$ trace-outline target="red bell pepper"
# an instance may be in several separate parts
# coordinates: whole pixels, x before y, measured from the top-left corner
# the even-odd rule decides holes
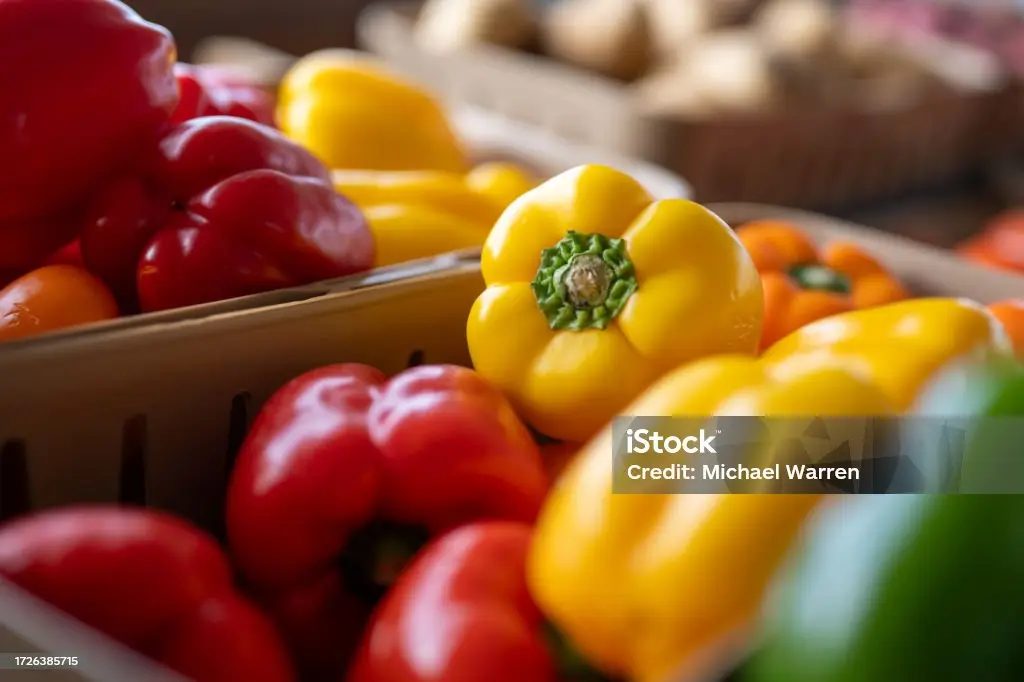
[[[228,561],[213,539],[183,521],[157,511],[108,507],[79,507],[43,512],[12,521],[0,528],[0,575],[92,627],[197,682],[293,682],[295,676],[283,645],[269,620],[235,591]]]
[[[582,447],[579,443],[559,442],[553,442],[540,445],[540,450],[550,479],[555,480],[560,476],[575,456]]]
[[[174,68],[181,99],[170,120],[175,124],[198,117],[222,115],[240,117],[270,126],[274,126],[274,103],[270,95],[258,86],[221,73],[214,67],[177,63]]]
[[[48,257],[45,262],[46,265],[58,265],[60,264],[73,265],[80,267],[84,267],[81,254],[80,242],[76,239]]]
[[[27,270],[39,266],[48,255],[73,239],[79,222],[51,217],[74,211],[97,188],[129,163],[137,150],[152,142],[167,122],[179,98],[172,72],[176,49],[168,30],[142,20],[137,13],[116,0],[5,0],[0,3],[0,59],[5,66],[0,72],[0,160],[0,270]]]
[[[243,445],[228,487],[227,526],[229,545],[238,567],[288,638],[307,676],[336,681],[357,640],[367,614],[412,555],[431,537],[477,518],[533,522],[548,489],[539,449],[502,394],[469,369],[455,366],[418,366],[389,379],[367,365],[343,364],[310,371],[284,386],[264,406]]]
[[[92,201],[81,236],[81,251],[86,266],[108,284],[122,302],[137,302],[144,312],[208,302],[348,275],[373,267],[375,242],[360,209],[333,189],[328,170],[309,152],[272,129],[247,120],[219,116],[188,120],[163,135],[153,154],[144,157],[137,172],[110,184]]]
[[[348,682],[432,682],[436,680],[457,680],[461,682],[556,682],[573,679],[603,679],[578,674],[587,668],[575,668],[577,659],[559,644],[530,596],[527,585],[526,565],[532,530],[529,525],[501,520],[469,524],[444,535],[420,553],[374,612],[347,678]]]

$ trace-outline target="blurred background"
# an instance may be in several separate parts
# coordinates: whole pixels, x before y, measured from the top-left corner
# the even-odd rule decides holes
[[[1023,201],[1024,98],[1018,79],[1024,72],[1024,3],[1002,0],[431,0],[425,3],[360,0],[130,0],[144,17],[167,26],[176,35],[183,60],[224,61],[252,59],[265,46],[279,59],[330,47],[360,47],[377,53],[444,96],[549,129],[565,137],[647,158],[685,177],[701,201],[755,201],[817,210],[948,248],[957,247]],[[256,41],[242,46],[226,37]]]
[[[246,37],[297,55],[327,47],[350,47],[355,45],[356,24],[359,13],[370,4],[370,0],[295,0],[288,2],[269,0],[131,0],[126,3],[149,20],[167,27],[176,38],[182,58],[191,58],[200,42],[212,36],[226,35]]]

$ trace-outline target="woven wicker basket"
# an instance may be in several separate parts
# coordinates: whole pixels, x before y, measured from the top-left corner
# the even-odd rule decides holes
[[[692,185],[699,201],[755,201],[802,207],[832,208],[888,196],[942,182],[983,163],[993,149],[992,119],[1007,86],[994,67],[969,90],[939,93],[906,108],[873,113],[850,110],[819,110],[769,115],[753,119],[686,122],[655,119],[638,114],[625,86],[536,56],[484,45],[459,54],[431,54],[418,47],[412,36],[418,3],[384,2],[369,7],[361,16],[358,33],[362,46],[384,57],[396,68],[449,98],[486,108],[506,116],[547,127],[561,135],[650,160],[683,175]],[[946,71],[964,63],[964,48],[934,41],[914,47],[919,57]],[[971,50],[974,63],[982,56]]]

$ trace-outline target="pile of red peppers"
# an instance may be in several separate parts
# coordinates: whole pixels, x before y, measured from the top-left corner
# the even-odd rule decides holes
[[[182,520],[152,510],[109,507],[74,507],[33,513],[0,525],[0,578],[10,580],[67,613],[196,682],[342,682],[427,682],[432,681],[555,682],[565,672],[557,649],[549,646],[544,619],[527,592],[526,564],[533,523],[550,488],[541,448],[503,395],[472,370],[456,366],[423,364],[391,378],[367,365],[345,364],[313,370],[284,385],[262,408],[241,448],[229,481],[226,510],[227,551],[204,532]]]
[[[116,641],[196,682],[376,681],[440,679],[416,641],[437,655],[458,650],[446,679],[458,679],[484,656],[525,646],[523,659],[490,680],[553,680],[555,665],[542,646],[541,617],[526,595],[525,548],[549,485],[539,446],[500,391],[466,367],[420,366],[390,379],[371,366],[340,365],[309,372],[284,387],[265,405],[240,451],[226,494],[227,545],[185,520],[154,509],[93,505],[36,511],[0,525],[0,576]],[[259,89],[220,72],[179,63],[171,34],[115,0],[0,0],[0,40],[11,68],[0,69],[0,92],[17,93],[0,104],[0,274],[15,277],[50,263],[82,265],[110,288],[123,312],[155,311],[212,301],[355,273],[373,267],[374,243],[365,219],[355,205],[335,191],[324,163],[272,127],[272,103]],[[530,636],[504,629],[504,616]]]
[[[273,129],[273,102],[266,92],[225,71],[179,64],[172,35],[116,0],[4,0],[0,5],[0,41],[5,47],[5,63],[27,65],[0,71],[0,92],[8,93],[0,109],[0,255],[0,285],[49,262],[79,262],[111,288],[124,313],[154,311],[223,299],[355,273],[373,267],[374,243],[365,219],[356,207],[333,190],[327,169],[317,158]]]

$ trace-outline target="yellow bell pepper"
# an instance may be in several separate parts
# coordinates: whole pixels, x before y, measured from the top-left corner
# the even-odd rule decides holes
[[[382,267],[456,251],[481,246],[487,235],[487,229],[464,219],[428,207],[409,205],[381,204],[364,209],[363,213],[375,238],[375,267]]]
[[[466,182],[469,187],[482,194],[490,197],[504,209],[520,196],[537,185],[536,178],[515,163],[491,162],[479,165],[469,172],[466,177]]]
[[[466,175],[435,171],[385,171],[337,170],[332,173],[334,188],[361,208],[384,204],[427,207],[462,219],[489,230],[500,216],[505,206],[470,186]]]
[[[756,353],[764,310],[760,279],[749,255],[725,223],[708,210],[686,199],[655,200],[636,180],[614,169],[591,165],[568,170],[519,197],[505,211],[488,236],[482,255],[482,273],[487,287],[474,304],[467,325],[468,344],[475,370],[504,391],[524,418],[539,431],[558,440],[585,442],[663,373],[684,362],[715,353]]]
[[[528,177],[525,172],[511,164],[492,165],[486,164],[464,175],[440,171],[392,171],[336,170],[332,173],[335,188],[363,210],[376,240],[376,266],[380,267],[466,248],[481,246],[494,223]]]
[[[749,625],[758,610],[772,578],[808,516],[824,498],[820,495],[694,494],[613,494],[612,431],[608,428],[579,453],[550,496],[539,519],[529,560],[528,579],[532,595],[569,647],[603,675],[647,682],[670,680]],[[747,357],[721,356],[696,361],[665,376],[629,407],[628,414],[666,417],[716,415],[803,417],[810,415],[872,416],[895,414],[892,404],[879,388],[845,368],[812,368],[780,375],[772,366]]]
[[[798,330],[774,344],[762,356],[764,361],[778,365],[776,372],[803,371],[808,366],[843,366],[882,386],[901,411],[911,406],[931,378],[950,364],[1012,354],[1012,345],[1002,325],[981,305],[964,299],[926,298],[908,300],[879,307],[849,312],[820,320]]]
[[[385,170],[410,170],[431,169],[462,173],[469,169],[468,159],[441,106],[432,96],[417,86],[388,71],[372,58],[341,50],[326,50],[313,53],[298,61],[283,78],[279,91],[276,117],[282,133],[314,152],[329,168],[351,168]]]

